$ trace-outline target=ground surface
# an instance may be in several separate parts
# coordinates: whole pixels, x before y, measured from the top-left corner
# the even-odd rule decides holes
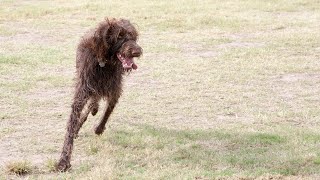
[[[190,0],[180,1],[87,1],[83,0],[63,1],[24,1],[0,0],[0,178],[65,179],[190,179],[234,178],[318,179],[320,171],[320,0],[273,0],[217,1],[213,0],[195,1]],[[144,57],[137,61],[140,69],[126,77],[124,92],[105,133],[99,138],[92,132],[98,117],[91,117],[81,130],[75,146],[72,162],[73,169],[66,173],[51,172],[53,163],[58,159],[61,150],[72,97],[76,45],[84,32],[93,27],[106,16],[128,18],[137,25],[141,35],[139,42],[144,49]],[[22,177],[9,174],[7,167],[15,163],[28,162],[32,172]]]

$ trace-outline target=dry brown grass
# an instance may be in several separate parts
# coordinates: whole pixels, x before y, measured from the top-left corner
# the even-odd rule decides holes
[[[175,179],[244,178],[315,179],[319,178],[320,106],[320,41],[320,6],[319,1],[307,0],[292,0],[263,1],[258,0],[236,1],[192,1],[126,1],[21,1],[3,0],[0,5],[0,150],[1,179],[17,178],[6,171],[5,162],[20,162],[25,159],[38,169],[24,177],[34,179],[105,179]],[[59,157],[72,96],[72,80],[74,73],[75,48],[81,35],[88,29],[94,26],[106,16],[127,17],[137,24],[141,33],[140,43],[144,49],[144,57],[138,61],[139,70],[126,77],[124,94],[112,117],[106,132],[101,138],[94,135],[92,128],[96,122],[95,118],[90,117],[76,140],[72,171],[65,173],[51,172],[50,168]]]

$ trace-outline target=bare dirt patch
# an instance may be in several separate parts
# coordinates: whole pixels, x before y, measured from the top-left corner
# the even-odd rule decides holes
[[[300,73],[297,73],[293,74],[289,74],[281,75],[279,78],[280,81],[291,83],[299,81],[307,81],[318,82],[319,84],[320,80],[320,74],[314,74]]]
[[[247,42],[246,42],[235,41],[233,42],[223,44],[216,46],[219,48],[225,49],[226,48],[252,48],[263,47],[264,45],[264,43]]]
[[[306,97],[307,96],[313,96],[318,94],[320,85],[320,74],[314,74],[300,73],[297,73],[293,74],[288,74],[282,75],[278,77],[274,80],[274,86],[278,91],[281,95],[282,97],[287,98],[296,98],[300,96]]]
[[[0,36],[0,41],[2,42],[18,44],[24,45],[31,44],[51,44],[55,41],[54,38],[46,36],[44,36],[36,32],[31,32],[25,31],[25,32],[17,34],[10,36]]]

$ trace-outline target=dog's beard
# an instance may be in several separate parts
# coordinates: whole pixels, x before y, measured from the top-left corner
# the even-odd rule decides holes
[[[130,75],[132,71],[132,69],[124,69],[125,75]]]

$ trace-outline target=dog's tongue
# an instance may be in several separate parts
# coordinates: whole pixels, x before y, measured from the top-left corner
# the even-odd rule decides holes
[[[139,67],[134,63],[133,58],[126,58],[121,55],[122,54],[117,54],[118,58],[122,63],[124,69],[131,69],[131,68],[135,70]]]

